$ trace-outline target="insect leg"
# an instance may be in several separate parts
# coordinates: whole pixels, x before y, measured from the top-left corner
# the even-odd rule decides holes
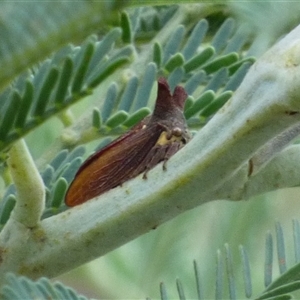
[[[175,142],[168,144],[165,155],[163,161],[164,159],[163,166],[163,170],[165,170],[167,169],[166,166],[168,159],[176,153],[182,146],[182,144],[180,142],[176,141]]]

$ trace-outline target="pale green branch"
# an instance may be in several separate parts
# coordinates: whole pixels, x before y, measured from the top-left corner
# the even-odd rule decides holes
[[[219,188],[214,193],[214,198],[219,199],[233,200],[235,201],[246,200],[257,195],[276,190],[286,188],[298,186],[300,185],[300,171],[299,167],[300,163],[300,145],[291,145],[275,155],[271,160],[267,160],[267,164],[261,166],[260,170],[249,176],[250,165],[247,163],[236,173],[231,177]]]
[[[281,152],[276,155],[260,172],[256,174],[246,183],[243,196],[245,200],[246,199],[254,195],[265,193],[274,190],[291,187],[300,186],[300,145],[293,145],[288,147]]]
[[[255,154],[251,159],[251,169],[252,167],[251,174],[252,176],[257,173],[263,168],[264,168],[269,161],[279,152],[285,148],[288,144],[300,134],[300,123],[298,123],[293,126],[289,128],[277,136],[272,140],[265,145],[255,153]]]

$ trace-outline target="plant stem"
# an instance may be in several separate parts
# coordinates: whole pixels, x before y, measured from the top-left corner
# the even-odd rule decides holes
[[[17,191],[17,202],[12,214],[13,218],[25,226],[30,228],[35,227],[40,220],[45,204],[45,188],[41,177],[28,150],[24,140],[22,139],[14,144],[10,150],[9,153],[8,165]]]

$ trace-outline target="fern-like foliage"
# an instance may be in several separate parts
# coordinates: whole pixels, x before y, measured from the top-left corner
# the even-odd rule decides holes
[[[34,2],[19,3],[16,7],[15,3],[9,2],[5,2],[1,3],[0,28],[0,66],[1,70],[0,79],[0,90],[4,87],[21,72],[25,70],[31,65],[40,61],[49,55],[53,51],[58,49],[68,41],[79,41],[86,37],[88,33],[116,19],[115,10],[123,4],[116,1],[105,2],[89,1],[80,0],[75,3],[62,1],[50,2],[41,0],[37,6]],[[35,13],[33,19],[33,11]]]
[[[0,99],[1,110],[0,133],[1,138],[0,147],[3,150],[11,143],[49,118],[77,101],[90,93],[92,89],[123,64],[129,61],[132,54],[132,49],[130,46],[119,49],[114,52],[112,48],[116,40],[121,36],[121,29],[115,29],[110,32],[101,42],[97,42],[96,37],[92,36],[78,48],[70,45],[63,48],[52,57],[46,60],[31,72],[26,72],[23,74],[1,94]],[[108,56],[108,52],[114,53]]]
[[[3,286],[1,293],[1,298],[7,300],[16,299],[48,299],[83,300],[87,300],[88,298],[77,294],[72,288],[67,287],[62,284],[58,282],[54,283],[50,282],[50,280],[46,278],[42,278],[35,282],[25,277],[18,277],[10,273],[7,276],[7,285]]]
[[[249,261],[247,250],[241,245],[239,249],[241,265],[241,274],[235,274],[233,270],[236,259],[232,257],[232,251],[229,245],[225,243],[224,251],[218,250],[216,258],[216,277],[214,289],[215,291],[215,299],[282,299],[294,299],[292,293],[300,289],[299,271],[300,267],[299,261],[300,242],[299,220],[293,220],[293,234],[294,242],[295,266],[287,267],[287,259],[285,250],[287,246],[284,240],[283,230],[281,224],[277,222],[275,228],[276,236],[274,237],[269,231],[266,235],[265,244],[265,257],[264,282],[265,290],[261,292],[253,290],[253,286],[252,281],[256,278],[253,278],[251,270],[251,261]],[[197,294],[192,298],[199,299],[206,299],[212,295],[205,295],[204,289],[201,282],[202,275],[200,271],[197,261],[193,261],[196,290]],[[176,284],[178,295],[178,299],[185,299],[185,289],[180,279],[177,279]],[[160,283],[160,294],[162,300],[168,300],[168,295],[167,288],[164,283]],[[244,286],[243,290],[238,289],[237,277],[243,278]],[[274,271],[276,264],[279,269],[280,275],[273,281]],[[277,263],[274,263],[274,249],[277,252]],[[276,241],[276,250],[274,246],[274,238]]]

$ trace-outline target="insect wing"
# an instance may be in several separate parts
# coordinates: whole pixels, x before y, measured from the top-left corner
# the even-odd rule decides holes
[[[142,129],[135,127],[136,130],[132,130],[107,146],[89,158],[78,171],[66,195],[65,201],[68,206],[74,206],[82,203],[103,193],[108,190],[117,186],[129,179],[133,177],[132,175],[135,169],[140,166],[148,152],[154,147],[161,133],[162,129],[158,125],[153,125]],[[144,170],[141,167],[141,172]]]
[[[84,169],[91,163],[100,156],[102,156],[105,151],[110,149],[117,145],[124,140],[140,131],[149,121],[150,117],[148,116],[140,121],[140,122],[130,129],[129,131],[122,135],[118,138],[114,140],[110,143],[86,159],[84,163],[81,165],[76,174],[75,177]]]

